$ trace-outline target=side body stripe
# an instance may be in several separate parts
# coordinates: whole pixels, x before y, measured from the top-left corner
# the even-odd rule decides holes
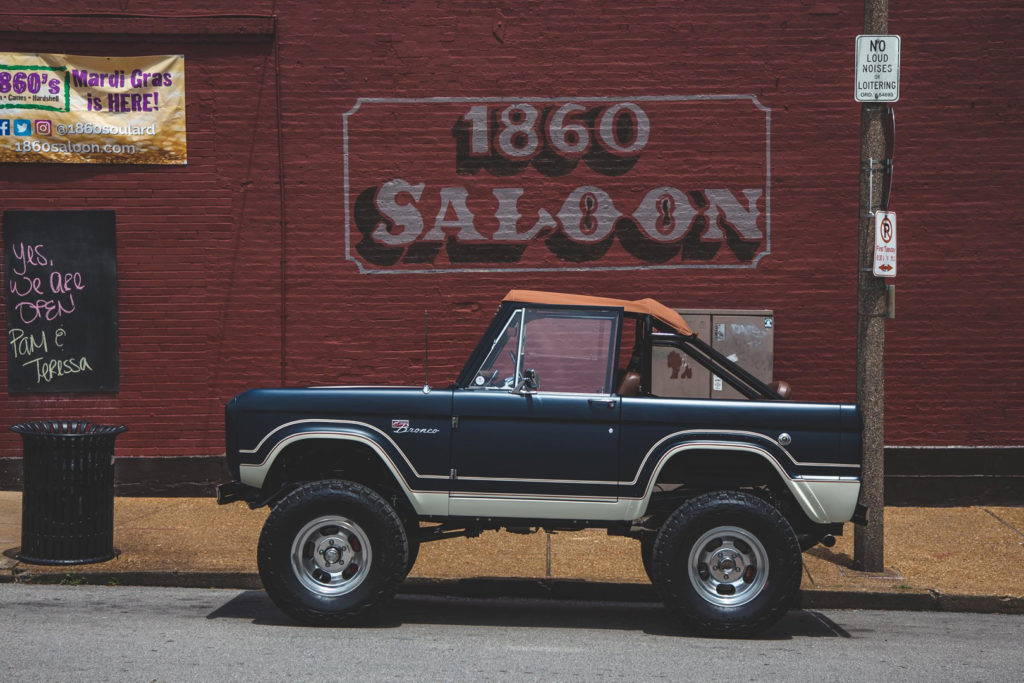
[[[288,446],[303,440],[324,439],[354,442],[368,446],[389,469],[420,515],[496,516],[503,517],[566,516],[577,519],[631,521],[644,515],[659,474],[675,455],[693,450],[745,452],[764,458],[775,470],[809,518],[820,523],[847,520],[852,513],[859,487],[858,466],[801,462],[767,436],[755,432],[687,430],[666,435],[647,451],[632,481],[596,482],[585,480],[504,479],[476,477],[465,480],[503,482],[518,486],[515,493],[461,491],[448,497],[448,476],[420,473],[399,446],[383,430],[362,421],[311,419],[295,421],[280,425],[263,436],[254,448],[239,450],[255,462],[240,464],[240,477],[243,483],[261,487],[276,459]],[[523,484],[543,485],[560,484],[570,488],[563,494],[522,492]],[[576,495],[570,487],[597,484],[615,488],[606,495]],[[802,473],[792,474],[786,469],[829,468],[846,467],[847,475]]]

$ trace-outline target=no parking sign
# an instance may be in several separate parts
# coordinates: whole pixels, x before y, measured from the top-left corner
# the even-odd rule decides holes
[[[878,277],[895,277],[897,272],[897,249],[896,226],[896,212],[890,212],[876,211],[875,216],[875,243],[873,263],[873,274]]]

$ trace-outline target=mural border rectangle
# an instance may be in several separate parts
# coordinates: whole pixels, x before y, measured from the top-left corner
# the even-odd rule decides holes
[[[760,260],[771,252],[771,108],[764,106],[753,94],[710,94],[706,95],[627,96],[573,97],[440,97],[404,98],[359,97],[352,108],[343,114],[343,149],[345,216],[345,257],[356,264],[360,274],[399,274],[526,272],[559,272],[573,270],[608,271],[700,269],[755,269]],[[765,114],[765,248],[748,264],[656,264],[628,266],[550,267],[514,267],[440,268],[393,270],[367,267],[352,254],[351,237],[351,213],[349,154],[349,119],[365,104],[504,103],[512,101],[523,101],[543,103],[558,103],[568,100],[586,102],[665,102],[726,101],[747,100]]]

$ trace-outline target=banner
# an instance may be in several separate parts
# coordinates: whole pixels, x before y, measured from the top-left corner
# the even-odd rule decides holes
[[[0,162],[38,163],[187,164],[186,140],[184,55],[168,55],[132,57],[90,57],[55,54],[0,53]]]

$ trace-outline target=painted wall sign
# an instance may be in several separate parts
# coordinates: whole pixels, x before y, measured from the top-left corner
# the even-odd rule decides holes
[[[12,393],[104,392],[118,390],[117,283],[115,249],[115,211],[5,211],[3,215],[4,281],[6,299],[8,391]]]
[[[87,57],[58,54],[0,53],[0,162],[104,163],[119,164],[186,164],[186,143],[184,55],[132,57]]]
[[[770,111],[750,95],[583,98],[498,98],[360,99],[344,116],[346,255],[364,273],[524,270],[626,270],[644,268],[750,268],[770,251]]]

